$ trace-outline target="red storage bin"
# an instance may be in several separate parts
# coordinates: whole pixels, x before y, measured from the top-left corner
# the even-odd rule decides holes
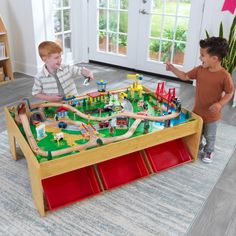
[[[139,151],[134,153],[131,153],[111,160],[103,162],[97,165],[101,175],[101,178],[103,182],[105,189],[110,189],[128,183],[146,176],[150,174],[149,173],[144,161]]]
[[[190,156],[186,147],[182,139],[178,139],[172,141],[161,144],[145,149],[145,151],[152,167],[154,172],[158,172],[178,165],[191,161],[191,156]]]
[[[90,166],[66,173],[48,178],[42,180],[42,183],[47,201],[49,209],[52,210],[69,204],[97,194],[101,192],[97,178],[94,170],[92,166]]]

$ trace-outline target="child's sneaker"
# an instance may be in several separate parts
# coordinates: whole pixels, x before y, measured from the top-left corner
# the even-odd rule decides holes
[[[202,161],[205,163],[211,163],[214,156],[214,152],[205,152],[202,158]]]

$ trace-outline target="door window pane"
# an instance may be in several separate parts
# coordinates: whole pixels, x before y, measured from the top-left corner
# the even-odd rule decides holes
[[[64,31],[66,31],[70,30],[70,10],[68,9],[63,11],[64,23]]]
[[[119,27],[119,32],[126,33],[127,33],[128,29],[128,12],[122,12],[124,11],[120,12],[120,16]]]
[[[118,15],[116,11],[109,11],[109,31],[111,31],[116,32],[117,30],[117,17]]]
[[[65,33],[64,40],[65,52],[71,52],[72,51],[71,48],[71,33],[67,33],[66,35]]]
[[[59,35],[55,35],[56,41],[57,42],[61,45],[63,45],[63,39],[62,34],[57,34]]]
[[[107,15],[105,10],[101,10],[100,8],[99,13],[99,30],[106,30],[107,24]]]
[[[99,7],[102,8],[107,8],[107,0],[99,0]]]
[[[187,18],[179,17],[177,20],[176,36],[176,38],[177,40],[186,41],[186,39],[188,28],[189,19]]]
[[[176,28],[175,37],[176,40],[186,42],[187,40],[187,31],[184,27],[180,26],[179,26]]]
[[[164,9],[165,7],[165,13],[167,14],[171,14],[175,15],[176,14],[177,6],[177,1],[179,0],[167,0],[163,1],[165,2]]]
[[[120,9],[128,10],[128,0],[120,0]]]
[[[149,39],[149,51],[148,55],[150,60],[165,62],[167,59],[173,63],[182,65],[184,60],[184,53],[186,46],[187,36],[186,38],[189,23],[191,0],[152,0],[152,6],[150,14],[151,16],[151,25]]]
[[[61,42],[61,47],[62,45],[63,52],[67,53],[72,51],[71,46],[71,24],[70,20],[71,20],[70,14],[71,14],[70,4],[70,0],[53,0],[53,8],[54,12],[53,16],[54,24],[54,35],[58,42]]]
[[[62,30],[62,26],[61,15],[61,11],[59,10],[55,12],[54,17],[54,31],[55,33],[63,31]]]
[[[172,42],[172,41],[163,40],[161,44],[161,61],[165,62],[166,61],[170,61],[171,59]]]
[[[121,35],[119,35],[119,54],[121,54],[126,55],[127,51],[127,35],[123,34]]]
[[[152,3],[152,11],[151,9],[152,13],[159,13],[159,15],[162,11],[164,6],[164,4],[163,0],[153,0]]]
[[[102,1],[100,0],[98,6],[98,22],[97,30],[98,28],[97,35],[97,40],[98,44],[97,49],[104,52],[109,53],[125,55],[127,54],[127,49],[128,45],[127,44],[128,22],[128,0],[116,0]]]
[[[108,50],[109,52],[116,53],[117,52],[116,48],[117,42],[116,34],[112,33],[109,33],[108,37],[109,35],[109,45]]]
[[[99,49],[100,51],[104,51],[105,52],[106,51],[107,39],[107,33],[103,31],[99,31]]]
[[[165,16],[164,20],[163,33],[163,37],[166,39],[173,39],[174,35],[175,19],[175,17]]]
[[[159,56],[160,48],[160,40],[155,39],[151,39],[149,45],[149,57],[152,61],[153,60],[157,61]]]
[[[173,63],[176,64],[181,64],[179,65],[183,64],[184,58],[184,52],[186,45],[186,44],[178,42],[177,41],[174,45],[174,50]]]
[[[118,6],[119,0],[109,0],[109,8],[112,9],[118,9],[118,8],[119,4]]]
[[[151,26],[151,37],[161,37],[161,30],[162,20],[162,16],[158,15],[152,15]]]
[[[183,0],[179,2],[178,13],[178,15],[187,16],[191,15],[190,14],[191,1],[189,0],[185,0],[184,2]]]
[[[68,7],[69,5],[69,0],[63,0],[63,7]]]

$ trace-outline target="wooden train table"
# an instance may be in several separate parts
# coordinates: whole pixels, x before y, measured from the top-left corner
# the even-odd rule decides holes
[[[27,98],[10,107],[5,107],[5,113],[10,149],[14,160],[17,160],[16,147],[16,141],[23,153],[27,162],[33,197],[35,205],[41,216],[45,216],[46,212],[106,191],[135,180],[184,163],[196,160],[202,127],[202,119],[195,114],[181,107],[181,102],[176,98],[174,90],[165,91],[163,84],[158,84],[155,92],[143,86],[133,86],[115,90],[90,93],[79,97],[66,97],[64,103],[46,103],[30,104]]]

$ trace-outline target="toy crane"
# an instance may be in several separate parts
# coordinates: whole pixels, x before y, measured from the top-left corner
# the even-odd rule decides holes
[[[137,74],[129,74],[128,73],[127,78],[135,79],[135,81],[130,87],[130,91],[132,99],[134,96],[134,91],[137,91],[139,95],[139,98],[143,97],[142,96],[143,87],[142,86],[139,82],[140,81],[143,79],[143,75]]]

